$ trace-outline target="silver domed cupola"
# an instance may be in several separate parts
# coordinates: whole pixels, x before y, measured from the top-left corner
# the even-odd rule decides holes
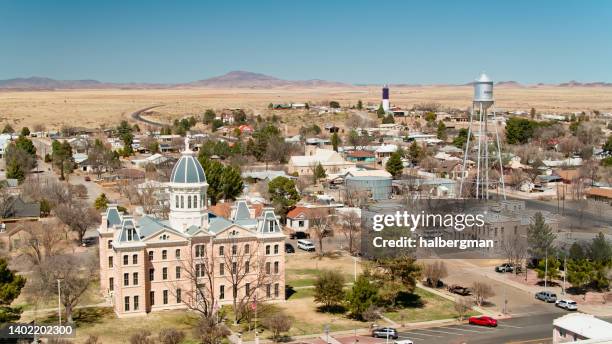
[[[207,225],[207,185],[204,169],[189,146],[189,139],[185,137],[185,149],[182,153],[180,158],[175,165],[172,171],[168,187],[170,194],[170,209],[169,220],[172,227],[178,230],[186,230],[192,226],[201,227]]]

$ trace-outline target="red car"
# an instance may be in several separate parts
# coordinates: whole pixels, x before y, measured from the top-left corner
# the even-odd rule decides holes
[[[488,316],[484,316],[476,317],[475,316],[469,318],[469,324],[471,324],[483,326],[496,327],[497,325],[497,320],[493,318]]]

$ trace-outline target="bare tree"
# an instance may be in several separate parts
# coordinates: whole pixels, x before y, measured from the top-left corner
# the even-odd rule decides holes
[[[201,344],[217,344],[221,343],[222,339],[229,335],[231,333],[228,328],[224,324],[217,321],[212,317],[202,317],[199,321],[195,331],[196,336]]]
[[[423,269],[423,274],[426,278],[428,284],[432,287],[436,288],[440,280],[448,275],[447,269],[445,263],[442,261],[437,261],[430,264],[426,264]]]
[[[84,257],[72,255],[58,255],[49,258],[42,264],[35,268],[29,281],[28,287],[31,293],[44,297],[57,296],[58,288],[58,280],[60,281],[61,291],[60,299],[66,314],[66,318],[69,323],[73,323],[73,311],[80,301],[82,296],[96,278],[98,274],[98,262],[94,255]]]
[[[101,343],[98,336],[94,335],[89,335],[84,344],[101,344]]]
[[[207,251],[205,244],[196,244],[195,256],[192,252],[188,259],[181,261],[181,271],[191,286],[184,291],[186,296],[181,298],[181,302],[189,309],[199,314],[203,319],[214,318],[216,312],[217,302],[214,291],[216,287],[214,272],[215,264],[212,253]],[[168,288],[173,292],[178,288]]]
[[[183,341],[185,337],[185,333],[176,329],[172,328],[166,328],[161,330],[160,329],[159,337],[159,341],[163,344],[179,344]]]
[[[151,332],[147,330],[141,330],[131,336],[129,342],[130,340],[130,344],[155,344],[155,340],[151,337]]]
[[[54,220],[34,223],[25,227],[23,231],[28,235],[27,240],[24,240],[19,249],[24,256],[34,265],[40,265],[46,262],[46,260],[61,253],[68,245],[66,233],[63,226]]]
[[[455,302],[454,307],[455,310],[459,316],[459,320],[462,321],[464,317],[468,312],[471,308],[470,302],[464,298],[460,297],[462,298],[458,298]]]
[[[286,332],[290,330],[292,325],[292,319],[288,316],[282,312],[276,312],[263,319],[263,325],[267,328],[272,332],[272,338],[275,342],[279,342],[282,338],[280,333]]]
[[[279,279],[279,266],[268,260],[268,256],[259,254],[259,245],[252,247],[253,242],[242,243],[236,240],[232,240],[228,250],[225,250],[223,256],[220,260],[223,264],[225,270],[224,275],[232,291],[232,301],[234,309],[234,322],[235,324],[244,319],[245,314],[243,314],[244,306],[254,302],[258,291],[270,285]]]
[[[330,236],[331,232],[331,223],[329,215],[321,215],[323,216],[318,216],[310,220],[310,232],[314,238],[318,241],[319,247],[319,255],[323,256],[324,252],[323,242],[325,237]]]
[[[473,283],[472,288],[476,303],[480,306],[489,298],[495,295],[494,291],[490,285],[483,282],[478,281]]]
[[[519,268],[522,263],[527,256],[528,246],[525,238],[521,238],[519,234],[512,234],[505,237],[502,243],[501,248],[509,263],[513,265],[515,274],[518,274]]]
[[[357,212],[352,210],[344,213],[340,214],[341,225],[340,229],[348,241],[348,245],[349,253],[353,254],[357,251],[359,235],[361,231],[361,220],[360,216]]]
[[[100,214],[95,209],[88,206],[83,202],[76,202],[72,204],[59,204],[54,210],[57,217],[73,231],[77,233],[79,242],[81,242],[87,230],[100,222]]]

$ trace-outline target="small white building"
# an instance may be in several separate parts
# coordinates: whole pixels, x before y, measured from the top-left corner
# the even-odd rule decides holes
[[[608,340],[612,341],[612,323],[607,322],[597,318],[592,315],[581,313],[572,313],[553,320],[553,344],[575,342],[586,340],[603,340]]]

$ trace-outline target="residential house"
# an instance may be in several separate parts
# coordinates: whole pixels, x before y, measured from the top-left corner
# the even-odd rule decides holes
[[[355,163],[345,160],[337,151],[326,149],[315,148],[307,152],[307,155],[301,156],[291,156],[288,166],[288,173],[291,174],[297,173],[300,175],[312,175],[315,167],[320,163],[325,170],[326,174],[333,174],[349,168],[355,167]]]

